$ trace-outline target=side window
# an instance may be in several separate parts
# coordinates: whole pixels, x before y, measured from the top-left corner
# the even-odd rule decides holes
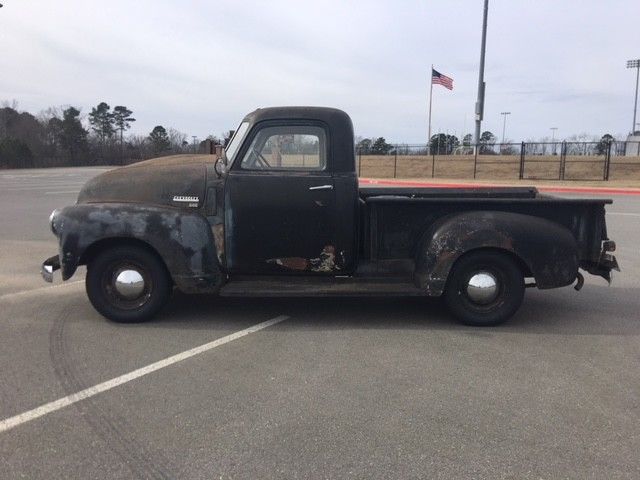
[[[292,125],[288,126],[274,126],[262,128],[253,139],[241,162],[241,169],[258,170],[323,170],[326,166],[326,138],[324,129],[316,126]]]

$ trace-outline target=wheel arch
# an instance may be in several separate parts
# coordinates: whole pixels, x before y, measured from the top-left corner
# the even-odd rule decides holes
[[[452,264],[450,270],[454,268],[456,264],[462,260],[466,256],[477,253],[485,253],[483,252],[500,254],[512,260],[518,266],[524,277],[532,277],[533,275],[530,267],[524,259],[512,250],[498,247],[477,247],[466,251],[457,257],[455,261]]]
[[[144,249],[153,254],[162,264],[170,277],[172,277],[165,261],[156,249],[149,243],[138,238],[122,236],[114,236],[97,240],[88,246],[81,255],[78,264],[81,265],[88,265],[92,260],[103,252],[110,249],[123,246],[130,246]]]

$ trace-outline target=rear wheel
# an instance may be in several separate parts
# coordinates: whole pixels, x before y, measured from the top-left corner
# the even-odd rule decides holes
[[[452,313],[465,324],[476,326],[488,326],[500,324],[512,316],[518,309],[522,303],[524,295],[524,276],[516,262],[506,254],[490,251],[480,251],[466,254],[455,263],[449,275],[444,295],[445,302]]]
[[[153,253],[143,248],[135,246],[122,246],[109,249],[97,255],[88,265],[85,283],[88,297],[95,309],[105,317],[116,322],[127,323],[141,322],[152,318],[164,305],[171,293],[171,279],[162,261]]]

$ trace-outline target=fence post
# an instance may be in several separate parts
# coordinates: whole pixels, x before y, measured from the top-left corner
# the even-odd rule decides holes
[[[608,142],[607,148],[605,156],[605,167],[604,171],[603,180],[607,181],[609,180],[610,172],[611,150],[612,146],[612,142]]]
[[[429,149],[431,152],[431,178],[434,178],[436,175],[436,154],[431,147],[431,144],[429,144]]]
[[[394,165],[394,174],[393,178],[395,179],[396,178],[397,168],[397,151],[398,147],[396,144],[395,148]]]
[[[563,141],[561,144],[560,160],[559,179],[560,180],[564,180],[565,178],[566,164],[566,141]]]
[[[525,142],[521,142],[520,163],[519,178],[521,181],[524,177],[524,173],[525,151]]]
[[[478,150],[477,146],[474,150],[474,171],[473,178],[476,179],[477,169],[477,158]]]

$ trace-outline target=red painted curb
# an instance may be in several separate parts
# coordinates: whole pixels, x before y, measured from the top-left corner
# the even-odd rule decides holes
[[[397,180],[379,180],[362,178],[358,181],[363,184],[394,186],[392,185],[411,187],[448,188],[469,188],[502,187],[514,186],[512,185],[484,184],[460,183],[437,183]],[[630,188],[598,187],[593,187],[539,186],[535,187],[540,191],[548,192],[569,193],[609,194],[614,195],[640,195],[640,189]],[[530,185],[521,185],[525,187]]]

